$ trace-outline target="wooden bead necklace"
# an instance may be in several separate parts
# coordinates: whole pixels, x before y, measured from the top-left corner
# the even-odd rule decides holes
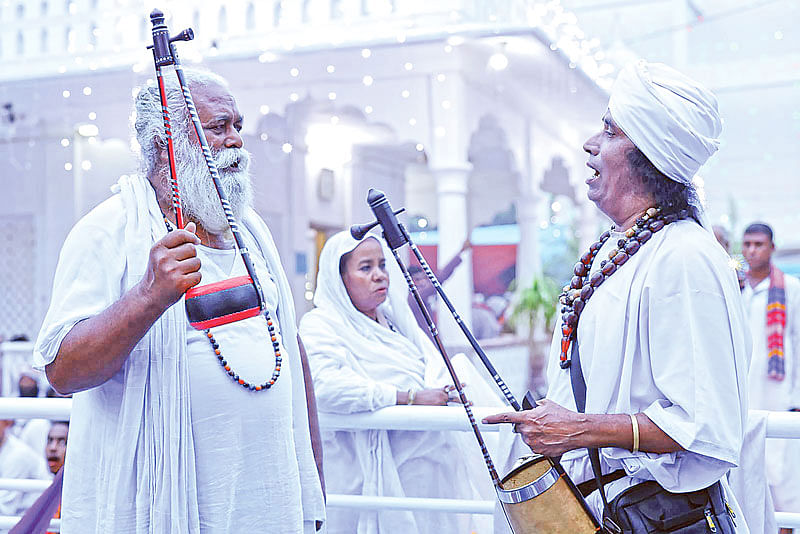
[[[205,329],[204,331],[217,358],[221,366],[229,377],[235,382],[244,388],[253,391],[262,391],[270,389],[277,381],[280,375],[282,360],[282,356],[280,350],[280,346],[275,329],[268,310],[264,309],[264,314],[275,357],[275,366],[271,378],[267,381],[261,384],[254,384],[247,381],[240,377],[223,357],[219,344],[213,335],[210,329]],[[172,232],[173,228],[169,220],[164,215],[164,221],[168,232]]]
[[[608,258],[601,261],[599,270],[591,274],[591,267],[596,256],[610,236],[615,227],[612,225],[611,230],[604,232],[575,265],[570,285],[565,286],[559,297],[562,316],[562,333],[560,357],[560,365],[562,369],[568,368],[572,362],[569,356],[571,345],[576,339],[579,318],[588,301],[600,285],[615,272],[651,238],[654,233],[660,231],[668,224],[689,217],[689,212],[685,209],[670,213],[665,213],[659,208],[651,207],[645,211],[632,227],[625,232],[624,237],[618,240],[617,247],[611,250]]]

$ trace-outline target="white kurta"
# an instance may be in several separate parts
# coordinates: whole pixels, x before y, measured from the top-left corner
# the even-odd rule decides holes
[[[707,487],[723,477],[738,462],[747,414],[746,378],[750,351],[750,340],[737,284],[724,252],[710,233],[692,221],[679,221],[660,231],[594,292],[581,316],[578,329],[580,359],[587,386],[586,413],[627,414],[642,412],[686,450],[674,453],[656,454],[613,448],[600,449],[604,473],[623,468],[629,475],[606,486],[609,500],[634,483],[652,479],[671,492],[687,492]],[[560,328],[553,339],[548,368],[548,398],[568,408],[576,410],[568,371],[559,367]],[[561,461],[577,483],[593,477],[585,448],[567,452]],[[622,235],[614,233],[596,257],[603,259]],[[599,516],[602,508],[597,491],[587,500]],[[737,509],[734,497],[730,493],[727,500]],[[737,532],[748,532],[740,520]]]
[[[46,465],[43,452],[37,454],[7,430],[4,443],[0,447],[0,478],[50,480],[52,476]],[[21,515],[31,506],[38,496],[37,492],[32,493],[13,490],[0,490],[0,515],[11,516]],[[0,533],[7,531],[0,529]]]
[[[248,392],[225,375],[203,336],[188,325],[182,300],[167,310],[136,346],[119,372],[104,384],[74,395],[64,477],[62,529],[63,533],[184,534],[270,531],[292,533],[313,532],[314,519],[325,519],[321,491],[311,450],[303,382],[290,292],[265,223],[250,211],[241,228],[264,287],[268,305],[282,332],[283,372],[275,388],[264,392]],[[120,180],[120,192],[85,216],[69,234],[59,261],[52,302],[33,355],[39,368],[53,360],[65,335],[77,322],[105,310],[140,279],[151,244],[167,233],[151,187],[142,177]],[[270,377],[275,359],[262,316],[213,329],[226,358],[245,379],[262,380]],[[230,253],[200,248],[201,260],[221,255],[220,266],[206,260],[202,268],[203,284],[243,272],[242,260],[230,261]]]
[[[767,373],[766,312],[769,284],[769,278],[764,279],[754,288],[747,283],[742,293],[747,309],[751,331],[753,335],[753,355],[749,376],[750,405],[752,409],[783,411],[800,407],[800,331],[800,280],[785,274],[785,291],[787,311],[787,320],[784,339],[784,352],[785,378],[780,381],[769,378]],[[777,511],[795,512],[800,509],[800,440],[767,439],[767,476],[775,505]]]
[[[356,247],[359,243],[343,232],[331,238],[322,250],[315,303],[318,307],[307,313],[300,322],[300,333],[307,351],[319,412],[346,413],[370,411],[396,404],[396,392],[444,385],[453,381],[441,378],[431,342],[418,326],[408,306],[401,280],[391,276],[389,299],[379,308],[396,332],[359,312],[352,304],[339,274],[339,258]],[[478,498],[469,487],[471,482],[488,486],[489,477],[484,470],[469,474],[465,458],[479,450],[474,442],[459,446],[465,436],[444,432],[366,430],[357,432],[323,432],[325,481],[329,493],[342,494],[453,498]],[[428,512],[370,511],[328,510],[328,533],[335,534],[399,534],[470,532],[462,516]],[[388,270],[399,272],[390,253],[385,250]]]

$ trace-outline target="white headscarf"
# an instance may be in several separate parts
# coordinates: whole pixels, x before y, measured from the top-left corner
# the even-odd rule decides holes
[[[330,238],[326,243],[320,255],[317,288],[314,298],[314,305],[322,311],[336,315],[356,337],[347,336],[348,344],[356,344],[360,340],[365,343],[363,352],[354,347],[354,353],[360,355],[374,353],[374,342],[377,341],[401,352],[418,354],[423,357],[419,362],[423,365],[430,359],[437,359],[438,355],[429,339],[419,327],[408,305],[407,298],[408,290],[402,274],[391,252],[383,239],[374,234],[367,235],[360,241],[353,239],[348,231],[343,231]],[[361,312],[352,304],[339,271],[340,258],[353,250],[367,239],[374,239],[380,243],[383,250],[390,282],[386,300],[379,306],[379,310],[393,325],[400,335],[384,327]]]
[[[612,89],[608,107],[614,121],[656,168],[672,180],[688,185],[702,165],[718,150],[722,124],[716,98],[710,90],[683,74],[661,63],[650,63],[643,60],[627,65],[620,73]]]

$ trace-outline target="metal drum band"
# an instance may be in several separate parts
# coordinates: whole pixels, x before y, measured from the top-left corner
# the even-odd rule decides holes
[[[540,495],[552,487],[559,479],[559,475],[555,468],[551,468],[534,481],[520,488],[509,490],[504,490],[496,487],[498,498],[502,503],[513,504],[524,502],[532,499]]]

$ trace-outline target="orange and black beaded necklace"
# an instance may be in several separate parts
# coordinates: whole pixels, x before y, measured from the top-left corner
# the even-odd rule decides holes
[[[576,341],[578,321],[588,301],[600,285],[615,272],[651,238],[654,233],[660,231],[668,224],[689,217],[689,211],[685,209],[670,213],[665,213],[660,208],[650,207],[638,218],[633,226],[624,233],[624,237],[618,240],[617,246],[609,252],[609,258],[601,261],[600,269],[591,274],[591,266],[597,254],[609,238],[615,227],[612,225],[611,230],[604,232],[575,265],[570,285],[564,287],[558,299],[562,305],[562,334],[560,356],[560,365],[563,370],[571,366],[570,352],[571,344]]]
[[[277,333],[269,312],[265,307],[263,312],[266,322],[275,357],[275,366],[270,379],[260,384],[256,384],[246,381],[235,372],[223,355],[218,342],[212,333],[210,328],[204,329],[204,332],[207,337],[217,359],[223,369],[230,378],[244,388],[253,391],[263,391],[271,388],[277,381],[280,375],[282,360],[282,356],[280,350],[280,344],[277,337]],[[172,232],[173,228],[169,220],[164,215],[164,221],[168,232]]]

